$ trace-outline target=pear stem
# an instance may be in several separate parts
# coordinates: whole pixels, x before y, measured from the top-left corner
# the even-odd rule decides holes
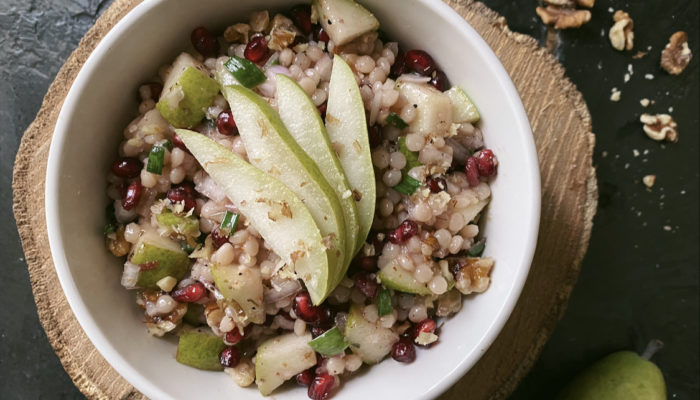
[[[661,340],[657,339],[652,339],[647,345],[647,346],[644,351],[641,355],[642,358],[646,360],[650,360],[653,355],[663,348],[664,344]]]

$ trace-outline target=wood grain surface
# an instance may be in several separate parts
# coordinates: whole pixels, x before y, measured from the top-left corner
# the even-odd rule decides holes
[[[452,388],[439,398],[447,400],[463,399],[466,391],[471,399],[502,399],[508,396],[532,366],[564,311],[587,247],[597,204],[597,188],[592,161],[594,141],[589,113],[581,95],[566,77],[560,64],[530,36],[510,32],[504,19],[481,3],[468,0],[445,0],[478,31],[498,56],[516,85],[530,120],[538,152],[542,182],[542,213],[538,245],[529,277],[514,312],[495,342],[476,365]],[[63,66],[49,89],[37,117],[25,132],[16,158],[13,179],[14,211],[25,254],[39,316],[50,342],[76,386],[90,399],[140,399],[144,397],[116,372],[99,354],[80,327],[63,294],[52,261],[47,237],[45,219],[44,205],[44,179],[50,141],[62,103],[79,70],[99,41],[139,0],[117,0],[104,13]]]

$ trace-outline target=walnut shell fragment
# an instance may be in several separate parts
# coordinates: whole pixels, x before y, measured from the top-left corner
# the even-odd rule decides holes
[[[557,29],[577,28],[590,21],[591,17],[590,11],[586,10],[580,10],[568,7],[549,5],[545,7],[537,7],[536,12],[543,22],[548,25],[552,25]]]
[[[617,51],[630,50],[634,47],[634,34],[633,30],[634,24],[632,19],[626,11],[619,10],[614,13],[613,18],[614,23],[609,32],[609,38],[612,45]]]
[[[688,46],[688,42],[687,34],[683,31],[678,31],[671,36],[668,43],[662,52],[661,59],[661,67],[666,70],[669,74],[676,75],[682,73],[692,58],[692,53]]]
[[[677,124],[671,116],[667,114],[659,114],[655,115],[645,114],[641,114],[640,120],[644,125],[643,129],[648,137],[656,141],[661,141],[665,140],[674,143],[678,141],[678,137]]]

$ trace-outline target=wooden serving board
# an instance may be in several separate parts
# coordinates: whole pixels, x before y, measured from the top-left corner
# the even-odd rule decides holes
[[[564,311],[577,278],[581,261],[587,248],[597,204],[597,187],[592,160],[594,137],[591,131],[591,118],[582,96],[565,76],[563,67],[531,37],[511,32],[504,19],[481,3],[470,0],[445,0],[477,30],[499,57],[513,80],[521,96],[532,127],[538,152],[542,182],[542,213],[538,244],[531,272],[515,310],[495,342],[476,365],[452,388],[440,398],[447,400],[463,399],[466,391],[471,399],[502,399],[508,396],[532,366]],[[13,182],[15,215],[25,254],[39,316],[50,342],[76,386],[90,399],[140,399],[145,398],[114,370],[100,355],[84,333],[71,310],[59,283],[52,261],[47,236],[45,220],[44,203],[44,179],[50,141],[62,103],[79,70],[97,44],[112,27],[141,0],[116,0],[87,33],[52,83],[36,118],[24,134],[15,164]]]

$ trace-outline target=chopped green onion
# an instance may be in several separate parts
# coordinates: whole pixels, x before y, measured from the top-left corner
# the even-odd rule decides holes
[[[308,343],[311,348],[322,355],[327,356],[333,356],[342,352],[347,348],[349,344],[339,329],[335,326],[321,335],[312,340]]]
[[[160,145],[165,148],[169,151],[172,151],[174,146],[171,140],[166,140],[165,142]]]
[[[241,85],[248,88],[252,88],[264,82],[267,78],[265,74],[252,62],[246,59],[233,56],[224,64],[227,69]]]
[[[147,171],[157,175],[161,175],[163,167],[164,162],[165,148],[158,145],[157,146],[153,146],[149,154],[147,166]]]
[[[378,315],[382,316],[393,313],[393,309],[391,299],[391,295],[390,290],[383,286],[382,286],[378,294],[378,299],[377,303]]]
[[[404,120],[400,118],[398,114],[391,112],[386,118],[386,122],[392,125],[401,130],[407,127],[408,125]]]
[[[108,235],[117,231],[118,227],[118,223],[115,216],[115,211],[113,203],[109,202],[111,203],[106,207],[105,212],[105,220],[106,222],[103,231],[104,235]]]
[[[409,176],[408,174],[404,173],[401,182],[397,185],[393,187],[393,189],[407,195],[411,195],[421,186],[421,182]]]
[[[478,242],[468,250],[468,255],[474,257],[478,257],[482,255],[485,248],[485,242],[486,241],[482,240]]]
[[[417,166],[423,165],[419,161],[417,152],[410,151],[407,147],[405,143],[405,136],[401,136],[398,140],[398,145],[400,153],[404,155],[406,159],[406,165],[403,169],[407,171]]]
[[[239,219],[239,215],[231,212],[227,210],[225,215],[222,221],[220,226],[221,230],[230,234],[234,232],[236,228]]]

